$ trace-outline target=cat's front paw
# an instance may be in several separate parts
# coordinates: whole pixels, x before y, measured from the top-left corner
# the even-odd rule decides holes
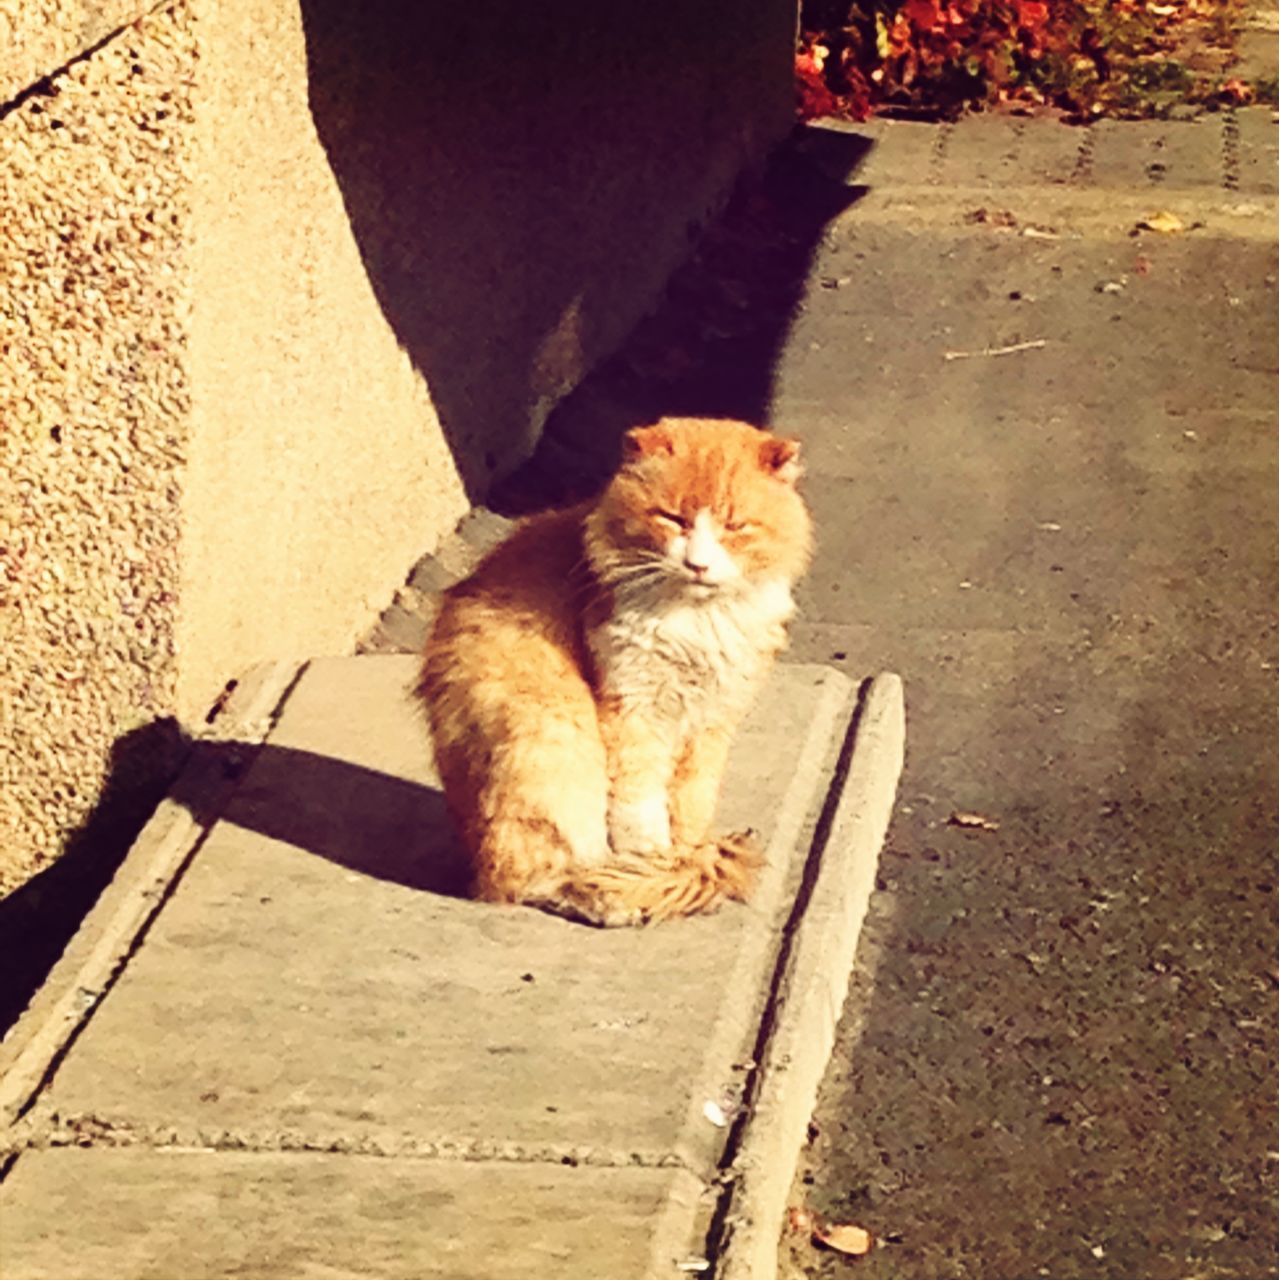
[[[655,795],[635,801],[612,802],[609,812],[609,833],[611,847],[617,855],[644,855],[666,851],[671,845],[671,832],[668,806],[665,795]]]

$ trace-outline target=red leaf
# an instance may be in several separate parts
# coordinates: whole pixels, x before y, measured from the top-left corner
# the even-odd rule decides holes
[[[1228,80],[1221,86],[1221,95],[1232,102],[1242,104],[1252,101],[1255,95],[1255,91],[1251,85],[1236,77]]]
[[[1019,24],[1033,31],[1045,24],[1049,15],[1048,4],[1041,0],[1014,0]]]
[[[836,114],[839,108],[839,102],[826,83],[821,67],[824,56],[810,51],[797,54],[795,61],[795,82],[798,111],[801,118],[807,119]]]
[[[937,30],[941,23],[942,16],[940,6],[936,0],[906,0],[902,10],[917,30],[928,32]]]

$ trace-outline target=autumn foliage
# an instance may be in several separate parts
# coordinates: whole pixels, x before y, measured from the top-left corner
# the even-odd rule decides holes
[[[1148,114],[1173,101],[1202,100],[1232,93],[1226,72],[1237,0],[855,0],[807,0],[795,72],[802,115],[839,114],[860,120],[885,107],[947,113],[969,106],[1009,102],[1057,107],[1073,114]]]

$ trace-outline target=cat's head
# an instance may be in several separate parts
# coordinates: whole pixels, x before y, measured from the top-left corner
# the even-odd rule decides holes
[[[664,588],[706,598],[771,580],[794,581],[807,567],[811,546],[811,523],[797,488],[799,443],[732,420],[664,419],[655,425],[633,429],[625,438],[622,465],[587,521],[587,554],[599,577],[612,584]]]

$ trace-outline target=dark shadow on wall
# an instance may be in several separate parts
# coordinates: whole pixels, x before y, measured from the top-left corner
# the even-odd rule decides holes
[[[210,827],[218,818],[306,851],[355,872],[427,892],[459,897],[469,891],[470,872],[437,789],[336,759],[285,747],[238,742],[191,741],[169,720],[124,735],[113,752],[111,773],[99,806],[56,863],[0,903],[0,1036],[22,1013],[121,864],[148,819],[165,794],[188,810],[201,826]]]
[[[507,516],[589,497],[612,472],[619,461],[621,436],[628,428],[669,415],[737,418],[772,427],[772,409],[776,369],[807,290],[855,283],[811,278],[816,250],[832,222],[868,190],[852,182],[872,143],[855,133],[803,125],[774,154],[762,177],[742,181],[725,211],[703,234],[694,252],[670,280],[659,307],[635,328],[624,345],[557,406],[529,463],[497,487],[490,504]]]
[[[657,0],[652,4],[509,0],[300,0],[307,49],[310,107],[372,286],[396,337],[425,379],[471,498],[484,497],[494,477],[529,454],[546,411],[619,343],[689,250],[691,232],[725,200],[741,168],[785,130],[793,10],[779,0]]]

